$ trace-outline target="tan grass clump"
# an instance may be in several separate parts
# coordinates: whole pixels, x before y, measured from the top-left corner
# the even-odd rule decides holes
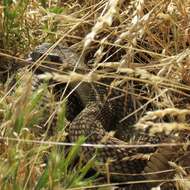
[[[147,112],[147,114],[139,120],[137,124],[135,126],[140,130],[147,131],[151,134],[162,133],[169,134],[173,131],[177,131],[184,130],[190,131],[190,126],[188,122],[188,117],[190,113],[190,110],[179,109],[175,108],[169,108],[162,110],[158,110],[150,112]],[[168,119],[169,117],[170,122],[168,122],[164,121],[164,117],[165,119],[167,115]]]

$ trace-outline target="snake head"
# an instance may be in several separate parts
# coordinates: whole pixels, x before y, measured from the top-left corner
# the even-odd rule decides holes
[[[78,59],[78,55],[70,48],[66,47],[63,46],[58,44],[56,47],[52,48],[53,44],[47,43],[42,43],[42,44],[38,46],[29,54],[29,58],[28,61],[35,62],[42,58],[43,61],[40,61],[42,64],[43,69],[40,69],[44,71],[45,70],[46,72],[48,67],[50,69],[62,70],[67,67],[71,68],[74,68],[75,64],[76,64]],[[44,60],[43,58],[44,56]],[[46,70],[45,68],[46,66]]]
[[[53,44],[47,43],[42,43],[33,50],[32,53],[29,54],[29,59],[30,57],[31,61],[35,61],[34,62],[38,60],[39,58],[43,56],[46,57],[45,60],[46,61],[60,63],[64,62],[63,61],[61,57],[61,52],[60,54],[61,48],[59,45],[55,47],[56,48],[50,50],[50,49],[52,45]]]

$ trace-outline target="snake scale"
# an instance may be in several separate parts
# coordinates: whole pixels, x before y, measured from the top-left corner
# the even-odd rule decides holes
[[[70,123],[67,129],[69,140],[74,143],[81,136],[86,136],[86,143],[95,144],[102,144],[109,145],[102,148],[96,149],[93,147],[82,147],[82,152],[86,162],[96,154],[96,161],[97,159],[96,169],[102,173],[109,174],[109,178],[119,181],[134,182],[134,184],[128,185],[124,188],[137,190],[138,189],[149,190],[153,186],[160,185],[160,189],[165,190],[177,190],[176,182],[154,183],[139,183],[138,181],[154,180],[170,178],[174,178],[174,172],[170,171],[166,172],[161,172],[171,168],[168,161],[174,161],[177,159],[173,153],[174,152],[180,152],[180,148],[177,149],[169,147],[163,148],[141,148],[119,147],[119,145],[130,145],[132,138],[134,144],[137,140],[139,144],[154,144],[164,142],[169,142],[169,140],[161,136],[150,136],[146,134],[142,134],[134,128],[128,126],[133,124],[134,118],[130,117],[121,124],[120,120],[130,112],[134,111],[133,98],[128,92],[128,84],[126,81],[118,82],[117,79],[109,79],[101,79],[101,83],[107,84],[103,87],[98,83],[91,82],[91,83],[84,82],[80,84],[70,96],[68,101],[72,106],[68,107],[68,119]],[[74,68],[78,58],[77,54],[73,52],[70,48],[66,48],[59,45],[47,55],[46,61],[57,63],[58,67],[55,64],[55,67],[50,66],[50,71],[45,67],[41,66],[37,71],[36,77],[40,73],[47,72],[45,71],[52,72],[55,68],[59,70],[64,66],[70,66],[70,72]],[[52,45],[45,43],[36,48],[30,55],[33,62],[34,62],[48,50]],[[121,131],[113,137],[109,131],[119,128],[126,129],[127,137],[126,136],[127,141],[123,141],[123,138],[119,139],[122,133]],[[86,72],[91,72],[87,65],[83,64],[79,66]],[[68,89],[72,89],[79,83],[75,82],[73,85],[72,81],[68,86]],[[123,89],[121,91],[116,89]]]

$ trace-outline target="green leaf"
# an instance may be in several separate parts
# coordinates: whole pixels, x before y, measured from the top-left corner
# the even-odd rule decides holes
[[[60,109],[58,110],[57,121],[57,127],[58,131],[63,131],[65,127],[65,123],[66,117],[65,118],[66,108],[66,103],[64,102],[60,105]]]
[[[65,10],[61,7],[50,7],[52,8],[48,8],[48,11],[51,13],[60,14]]]
[[[46,167],[42,175],[38,181],[37,184],[35,188],[35,190],[39,190],[43,188],[47,187],[49,175],[49,172],[48,167]]]
[[[15,125],[15,132],[17,132],[19,134],[23,126],[24,122],[24,113],[20,112],[19,116],[16,118]]]

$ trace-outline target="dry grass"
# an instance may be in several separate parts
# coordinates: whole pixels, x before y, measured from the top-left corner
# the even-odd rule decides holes
[[[59,83],[68,83],[77,81],[84,82],[92,82],[102,85],[107,86],[99,80],[103,78],[112,78],[118,81],[111,86],[123,92],[123,89],[118,88],[118,84],[128,82],[128,94],[132,94],[134,109],[120,121],[124,122],[131,117],[135,118],[136,127],[144,132],[148,131],[153,135],[163,133],[181,136],[185,132],[189,137],[189,115],[190,103],[189,98],[190,86],[190,52],[189,48],[190,42],[190,0],[126,0],[94,0],[84,1],[78,0],[56,1],[17,0],[12,2],[6,1],[0,2],[0,77],[2,81],[0,85],[0,103],[1,155],[0,164],[1,168],[0,183],[0,189],[41,189],[45,188],[54,189],[79,188],[90,185],[98,184],[109,188],[110,184],[103,185],[94,180],[83,178],[93,164],[91,160],[86,166],[82,165],[82,161],[77,166],[73,166],[69,159],[74,159],[77,151],[75,146],[67,156],[54,145],[41,145],[30,143],[19,142],[19,139],[31,140],[30,142],[37,140],[42,141],[57,142],[65,139],[64,127],[67,123],[64,119],[66,98],[62,98],[60,102],[56,102],[53,93],[49,94],[47,106],[49,110],[47,119],[45,108],[39,106],[43,104],[43,97],[47,92],[47,84],[40,86],[37,91],[33,92],[30,85],[32,74],[28,71],[21,77],[17,77],[17,83],[9,89],[9,81],[22,65],[29,65],[25,59],[28,53],[37,45],[45,41],[53,44],[49,51],[55,48],[57,44],[71,47],[76,50],[79,56],[74,68],[44,73],[40,77],[44,79],[52,79]],[[183,190],[190,189],[189,180],[189,169],[185,170],[176,159],[171,167],[176,170],[176,176],[172,177],[171,181],[176,181],[178,189]],[[52,136],[48,136],[48,132],[51,128],[56,113],[60,114],[57,125],[59,130],[55,132]],[[77,69],[82,61],[90,65],[89,71],[82,75]],[[32,65],[27,66],[29,71],[40,66],[46,54]],[[50,161],[47,167],[44,163],[44,157],[49,153]],[[184,153],[189,155],[188,146],[183,149]],[[72,174],[71,167],[77,172],[78,176]],[[174,140],[170,142],[178,143],[182,141]],[[9,138],[18,140],[18,142],[9,140]]]

